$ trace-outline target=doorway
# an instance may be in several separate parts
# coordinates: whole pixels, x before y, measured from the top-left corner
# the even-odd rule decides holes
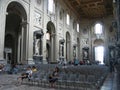
[[[101,64],[104,64],[104,47],[102,46],[96,46],[95,49],[95,61],[97,61]]]

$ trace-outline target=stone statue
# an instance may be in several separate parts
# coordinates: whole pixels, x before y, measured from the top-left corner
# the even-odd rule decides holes
[[[88,56],[88,55],[87,51],[84,51],[84,58],[87,58]]]
[[[36,39],[35,44],[35,55],[39,55],[40,42],[40,40],[38,39]]]

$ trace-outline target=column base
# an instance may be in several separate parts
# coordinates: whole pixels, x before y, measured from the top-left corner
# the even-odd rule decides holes
[[[32,58],[29,58],[27,62],[29,64],[35,64],[35,63]]]
[[[41,55],[34,55],[33,58],[34,63],[37,64],[42,64],[43,62],[43,56]]]
[[[45,59],[43,59],[43,64],[48,64],[47,60]]]

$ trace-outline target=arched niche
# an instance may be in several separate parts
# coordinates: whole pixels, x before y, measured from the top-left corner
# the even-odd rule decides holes
[[[47,39],[46,44],[46,52],[47,50],[46,54],[46,58],[48,62],[48,63],[52,63],[56,62],[56,39],[55,38],[56,34],[55,30],[55,26],[53,22],[49,21],[47,24],[47,30],[46,34],[47,36],[46,41]]]
[[[70,61],[70,53],[71,49],[70,51],[71,47],[71,40],[70,33],[68,32],[66,32],[66,60],[69,61]]]
[[[11,54],[11,59],[10,64],[16,64],[23,63],[27,63],[26,61],[27,57],[26,50],[27,52],[26,48],[27,28],[27,15],[25,10],[23,6],[19,3],[15,1],[14,1],[10,3],[9,3],[7,7],[6,11],[8,14],[6,16],[5,34],[4,45],[4,50],[6,50],[6,48],[8,48],[12,51]],[[9,42],[7,38],[8,38],[8,35],[11,35],[12,38],[12,42],[10,43],[13,45],[8,47],[8,44]],[[4,58],[5,56],[7,52],[5,51],[4,54]],[[7,58],[7,57],[5,58],[6,60]]]
[[[104,45],[104,41],[101,39],[95,39],[94,42],[94,46]]]

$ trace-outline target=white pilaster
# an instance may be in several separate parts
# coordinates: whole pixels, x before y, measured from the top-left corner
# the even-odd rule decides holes
[[[5,24],[6,16],[6,12],[4,8],[6,8],[2,6],[4,6],[3,0],[1,0],[0,3],[0,63],[6,63],[6,61],[4,59],[4,54],[3,56],[4,50],[4,43],[5,29]]]

